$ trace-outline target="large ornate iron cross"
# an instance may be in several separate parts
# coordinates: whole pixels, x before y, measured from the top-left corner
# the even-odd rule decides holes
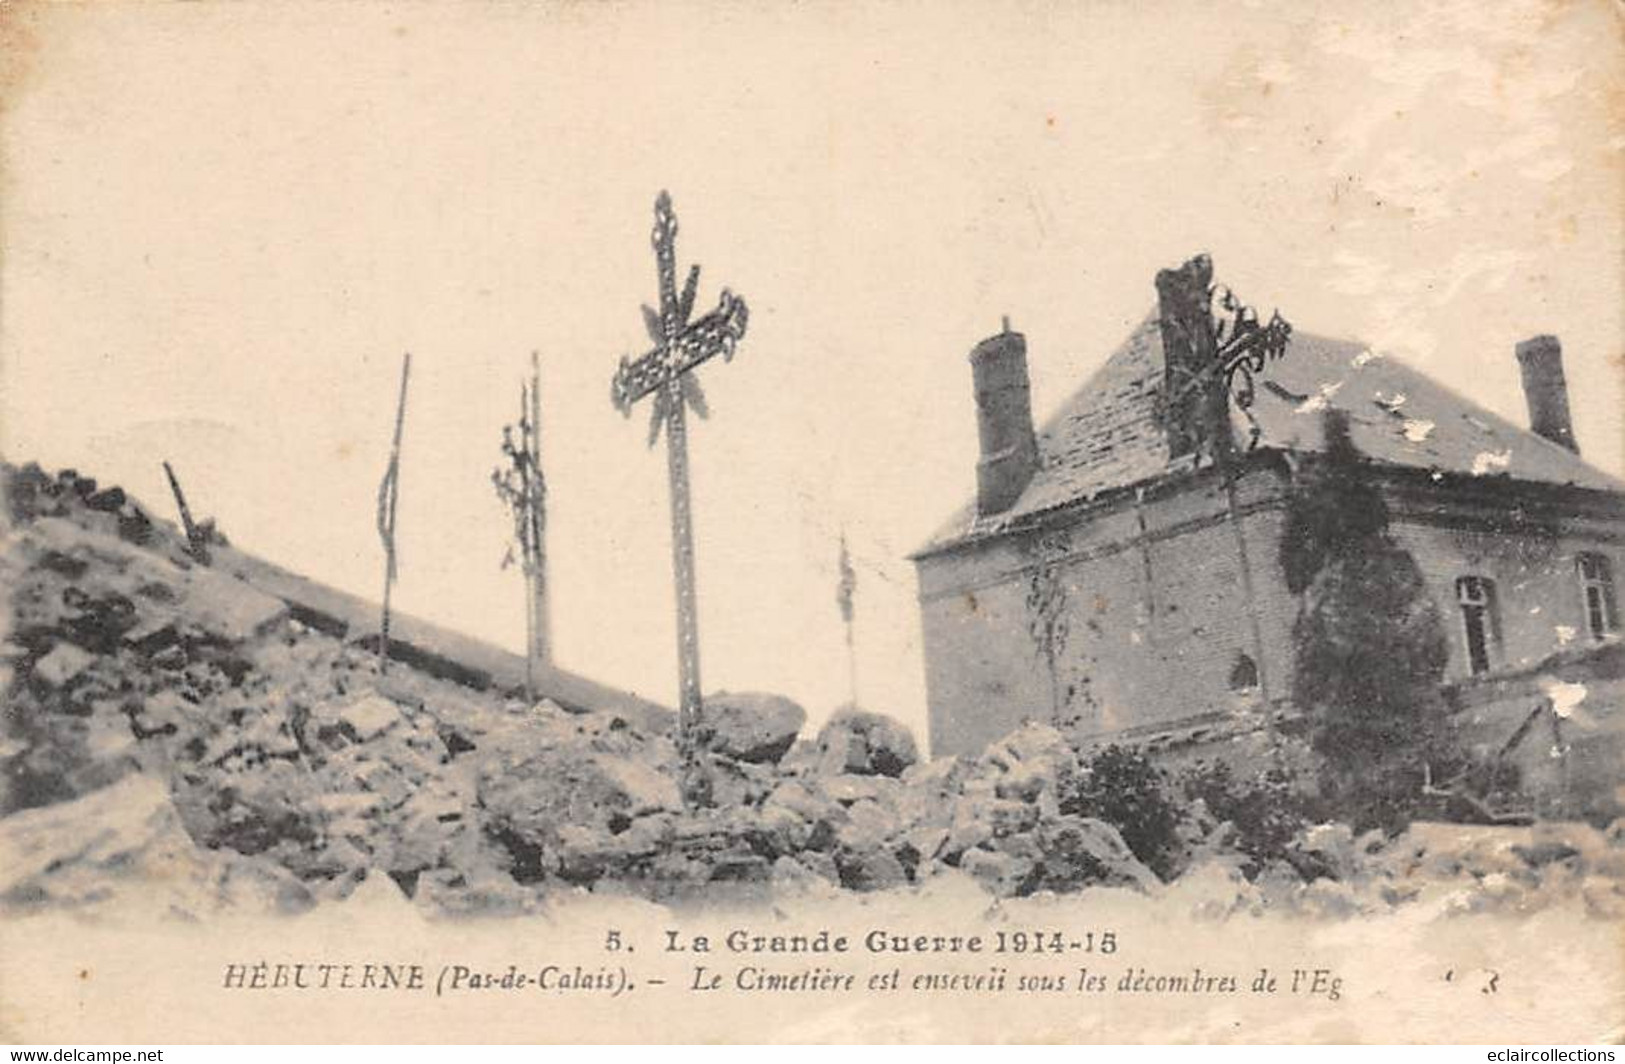
[[[651,237],[657,265],[660,305],[658,312],[645,305],[641,308],[654,348],[633,361],[623,356],[612,383],[612,401],[628,418],[636,400],[654,394],[648,443],[652,448],[664,427],[666,433],[672,524],[672,547],[678,620],[677,631],[680,691],[679,739],[689,791],[694,790],[694,734],[702,706],[693,548],[686,436],[686,409],[691,406],[701,419],[708,415],[703,393],[691,370],[720,353],[729,361],[747,326],[748,312],[744,300],[723,289],[716,309],[690,323],[701,267],[692,265],[680,295],[675,284],[675,242],[678,226],[669,195],[663,190],[655,202],[655,222]]]

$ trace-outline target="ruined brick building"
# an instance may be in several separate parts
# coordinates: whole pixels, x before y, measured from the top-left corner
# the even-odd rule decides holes
[[[1182,271],[1159,275],[1159,306],[1038,432],[1030,408],[1025,339],[1007,328],[971,351],[981,449],[977,496],[916,553],[933,754],[971,752],[1029,719],[1052,721],[1085,738],[1201,738],[1239,721],[1291,715],[1292,624],[1299,608],[1277,562],[1285,506],[1296,475],[1324,448],[1324,410],[1339,408],[1390,508],[1393,535],[1415,557],[1454,636],[1447,680],[1467,690],[1527,671],[1556,652],[1615,640],[1620,624],[1614,583],[1625,563],[1625,485],[1584,462],[1572,431],[1559,341],[1544,335],[1515,345],[1531,419],[1525,429],[1470,403],[1416,370],[1354,342],[1294,333],[1284,356],[1259,374],[1251,409],[1241,411],[1224,386],[1182,403],[1169,385],[1197,372],[1166,283]],[[1227,437],[1225,462],[1198,452],[1203,417]],[[1200,258],[1185,266],[1205,285],[1210,267]]]

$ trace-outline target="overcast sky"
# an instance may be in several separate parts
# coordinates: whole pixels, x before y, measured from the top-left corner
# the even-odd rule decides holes
[[[415,358],[400,487],[400,608],[519,649],[524,628],[521,578],[499,569],[509,528],[488,481],[532,349],[540,351],[557,655],[562,665],[670,703],[676,690],[665,457],[645,448],[646,411],[624,421],[608,401],[616,361],[647,346],[638,304],[656,300],[649,232],[654,194],[669,187],[679,215],[678,266],[702,262],[701,310],[727,285],[750,302],[750,328],[735,360],[701,370],[713,417],[691,431],[705,686],[783,691],[820,718],[847,695],[834,562],[842,526],[858,555],[861,700],[923,726],[924,696],[912,568],[905,558],[973,490],[976,438],[967,351],[1007,314],[1028,339],[1038,416],[1057,405],[1153,305],[1153,273],[1203,250],[1240,295],[1312,332],[1363,339],[1524,424],[1513,342],[1540,331],[1562,337],[1583,454],[1622,474],[1622,62],[1611,4],[1472,3],[1254,3],[14,5],[6,10],[4,262],[0,280],[0,450],[10,459],[76,466],[171,514],[159,462],[172,459],[193,502],[241,546],[345,589],[376,597],[383,572],[372,507],[387,453],[401,353]]]

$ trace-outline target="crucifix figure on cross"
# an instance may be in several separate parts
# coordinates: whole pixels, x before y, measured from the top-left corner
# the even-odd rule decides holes
[[[612,402],[628,418],[636,400],[653,394],[648,446],[653,447],[663,428],[666,434],[672,523],[672,554],[676,589],[679,680],[679,747],[682,755],[685,801],[702,801],[701,781],[696,769],[695,733],[702,707],[692,530],[686,440],[686,411],[690,406],[703,420],[708,412],[698,380],[691,371],[720,353],[729,361],[747,326],[748,312],[744,300],[723,289],[715,310],[690,323],[701,267],[691,266],[681,293],[676,288],[675,240],[678,226],[669,195],[663,190],[655,202],[655,223],[651,236],[658,272],[660,310],[642,307],[646,327],[654,347],[634,361],[623,357],[612,382]]]

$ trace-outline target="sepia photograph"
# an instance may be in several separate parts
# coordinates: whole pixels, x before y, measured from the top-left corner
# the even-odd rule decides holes
[[[0,1],[0,1042],[22,1045],[498,1043],[1611,1043],[1625,1037],[1625,13],[1613,0],[774,2],[4,2]]]

